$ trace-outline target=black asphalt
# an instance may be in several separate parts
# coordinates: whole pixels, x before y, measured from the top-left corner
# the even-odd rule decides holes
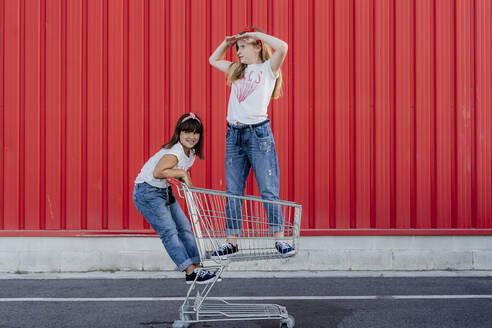
[[[274,303],[284,305],[296,319],[296,327],[338,327],[342,328],[371,327],[378,328],[393,327],[492,328],[492,298],[450,299],[388,299],[394,295],[492,295],[492,277],[460,278],[441,277],[425,278],[398,278],[382,277],[377,278],[273,278],[225,279],[217,285],[211,296],[378,296],[378,299],[360,300],[290,300],[256,301],[262,303]],[[6,298],[94,298],[183,297],[187,289],[183,279],[13,279],[0,280],[0,328],[27,327],[51,328],[56,327],[154,327],[158,328],[171,327],[181,301],[160,301],[40,302],[1,301]],[[194,324],[190,327],[279,327],[278,321],[231,322]]]

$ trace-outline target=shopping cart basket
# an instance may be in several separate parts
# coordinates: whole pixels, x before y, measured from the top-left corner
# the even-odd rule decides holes
[[[285,307],[274,304],[234,304],[226,301],[227,298],[207,298],[212,289],[225,268],[232,262],[252,261],[282,259],[296,254],[299,249],[299,236],[302,206],[296,203],[284,201],[270,201],[254,196],[238,196],[215,190],[196,188],[189,188],[183,183],[171,177],[166,180],[175,186],[180,197],[185,199],[197,245],[204,270],[209,270],[216,275],[213,281],[200,289],[196,281],[190,286],[184,302],[179,311],[179,320],[174,321],[173,328],[187,328],[193,323],[212,321],[243,320],[259,320],[263,319],[280,320],[280,327],[293,328],[295,323],[294,317],[289,315]],[[219,257],[216,251],[225,240],[231,228],[238,237],[239,252]],[[284,231],[284,240],[291,244],[295,251],[288,254],[281,254],[275,247],[275,241],[274,232]]]

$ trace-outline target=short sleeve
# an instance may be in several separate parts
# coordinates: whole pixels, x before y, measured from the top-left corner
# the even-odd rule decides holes
[[[279,74],[279,72],[278,71],[276,75],[274,75],[274,74],[271,67],[270,63],[270,59],[268,59],[264,64],[266,65],[266,69],[270,77],[275,80],[278,78]]]
[[[167,151],[166,154],[175,155],[177,158],[178,160],[178,164],[181,160],[182,158],[182,148],[181,148],[179,143],[177,143]]]

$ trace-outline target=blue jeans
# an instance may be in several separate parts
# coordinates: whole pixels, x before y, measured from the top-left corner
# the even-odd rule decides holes
[[[279,201],[279,168],[277,154],[269,120],[257,124],[237,126],[228,124],[226,139],[226,159],[225,168],[227,193],[235,195],[244,195],[246,181],[251,168],[252,168],[257,181],[259,190],[262,198],[266,200]],[[226,234],[233,235],[241,235],[242,209],[242,200],[231,197],[227,199],[226,208]],[[282,211],[280,205],[268,204],[264,203],[265,210],[268,218],[270,232],[280,232],[284,231]]]
[[[191,230],[191,225],[179,204],[175,199],[171,189],[154,187],[144,182],[135,184],[133,196],[133,200],[136,207],[159,236],[166,250],[173,261],[178,267],[180,271],[184,271],[190,265],[200,263],[200,258],[194,235]]]

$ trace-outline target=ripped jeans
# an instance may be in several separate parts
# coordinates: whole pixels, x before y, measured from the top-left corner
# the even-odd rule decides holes
[[[245,184],[251,168],[252,168],[257,182],[261,197],[266,200],[279,201],[279,168],[277,154],[269,119],[257,124],[236,126],[228,123],[226,138],[226,152],[225,169],[227,193],[235,195],[244,195],[245,188]],[[233,235],[241,235],[242,210],[242,200],[228,197],[226,205],[226,234]],[[280,205],[270,204],[264,204],[269,223],[269,232],[284,232],[283,217]]]

